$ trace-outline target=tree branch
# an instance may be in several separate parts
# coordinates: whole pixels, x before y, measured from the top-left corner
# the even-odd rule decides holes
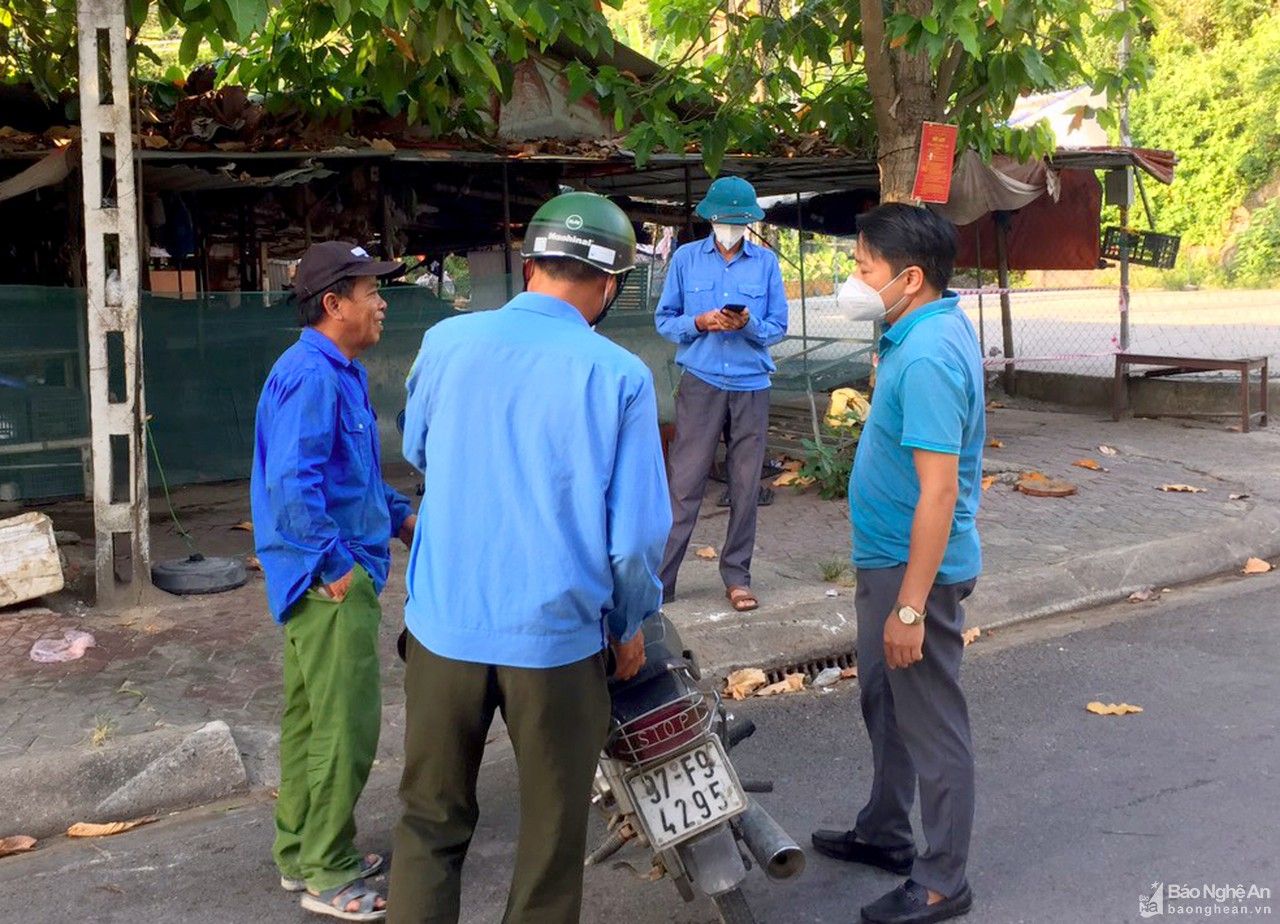
[[[944,120],[949,122],[954,120],[955,116],[962,110],[987,96],[990,90],[989,84],[983,83],[960,98],[945,113]]]
[[[963,62],[966,52],[963,45],[959,42],[955,42],[950,52],[941,65],[939,69],[937,81],[937,97],[939,109],[944,109],[950,97],[959,68]]]
[[[890,108],[898,94],[896,83],[890,63],[886,37],[883,0],[859,0],[865,63],[877,124],[882,134],[894,121]]]

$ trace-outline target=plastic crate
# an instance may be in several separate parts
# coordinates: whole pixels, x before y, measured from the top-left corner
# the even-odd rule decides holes
[[[50,440],[83,437],[89,434],[88,419],[86,409],[86,396],[76,388],[56,386],[32,386],[29,391],[30,431],[35,440]]]
[[[1103,258],[1117,261],[1121,259],[1122,233],[1128,238],[1129,263],[1164,269],[1174,268],[1180,245],[1180,236],[1168,235],[1150,231],[1130,229],[1127,233],[1117,226],[1105,228],[1103,244]]]
[[[28,394],[26,388],[14,388],[0,385],[0,445],[15,445],[30,441],[30,428]]]
[[[11,475],[0,476],[0,480],[16,480],[19,485],[20,500],[44,500],[58,498],[83,496],[85,487],[83,465],[79,452],[75,450],[59,450],[23,458],[23,467],[16,469],[16,479]]]

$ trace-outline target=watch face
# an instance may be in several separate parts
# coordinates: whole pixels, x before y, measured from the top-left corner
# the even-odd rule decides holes
[[[913,625],[919,621],[919,614],[911,607],[907,606],[903,606],[898,609],[898,614],[900,621],[907,625]]]

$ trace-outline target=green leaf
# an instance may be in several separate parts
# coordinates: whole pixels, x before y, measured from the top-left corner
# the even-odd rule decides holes
[[[375,16],[380,20],[385,14],[390,0],[363,0],[363,5]]]
[[[506,53],[508,58],[513,64],[517,64],[523,61],[526,57],[528,53],[527,43],[523,33],[517,30],[513,30],[507,37],[506,48]]]
[[[352,0],[330,0],[329,5],[332,12],[335,25],[342,26],[350,21],[353,11]]]
[[[179,49],[179,63],[185,66],[191,66],[196,60],[203,35],[202,27],[198,25],[190,25],[183,36]]]
[[[706,171],[711,177],[716,177],[719,173],[727,147],[727,125],[720,119],[713,119],[704,127],[701,138],[703,163]]]
[[[146,21],[149,12],[150,0],[130,0],[129,7],[129,22],[133,27],[136,32]],[[0,24],[10,28],[12,24],[11,17],[7,23],[0,17]],[[7,11],[0,15],[1,16],[7,15]]]
[[[480,70],[496,89],[502,90],[502,79],[493,60],[490,56],[486,48],[475,42],[469,42],[466,46]]]
[[[437,14],[436,25],[434,37],[433,50],[437,55],[444,54],[450,47],[452,40],[456,33],[456,22],[454,12],[446,5],[441,5]]]
[[[266,22],[268,11],[266,0],[225,0],[228,11],[234,24],[235,38],[241,42],[245,41]]]
[[[926,31],[933,35],[939,34],[939,23],[937,17],[931,13],[923,18],[920,22]]]
[[[989,6],[991,11],[991,15],[996,19],[997,23],[1003,23],[1005,9],[1004,0],[989,0]]]

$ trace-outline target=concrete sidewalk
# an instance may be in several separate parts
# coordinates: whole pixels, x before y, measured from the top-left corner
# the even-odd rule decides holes
[[[155,605],[118,615],[87,609],[70,590],[35,607],[0,612],[0,833],[54,834],[73,821],[111,819],[204,801],[239,789],[271,785],[275,775],[275,730],[280,708],[281,635],[266,613],[260,574],[252,572],[247,587],[214,597],[177,598],[158,595]],[[1004,447],[987,450],[989,470],[1033,469],[1077,483],[1080,493],[1065,499],[1032,498],[997,482],[984,495],[980,520],[986,559],[985,574],[968,609],[971,624],[986,627],[1119,599],[1140,588],[1171,586],[1240,567],[1249,556],[1280,557],[1280,432],[1230,433],[1220,427],[1137,420],[1118,423],[1054,410],[1010,407],[991,410],[988,430]],[[855,644],[852,588],[823,580],[822,563],[848,560],[850,542],[846,503],[779,488],[775,504],[762,510],[754,574],[762,608],[751,614],[734,614],[724,598],[716,563],[696,559],[693,549],[722,542],[727,511],[714,505],[721,487],[713,483],[670,613],[709,672],[722,673],[736,666],[780,667],[852,651]],[[253,537],[232,527],[249,517],[245,484],[192,487],[174,493],[179,515],[205,554],[248,555]],[[397,543],[391,581],[383,597],[384,726],[379,760],[396,761],[402,752],[402,673],[393,648],[402,620],[404,556]],[[98,644],[79,661],[37,665],[27,657],[34,640],[59,636],[66,627],[92,631]],[[187,553],[163,506],[153,502],[153,548],[158,559]],[[44,508],[59,528],[91,533],[86,505],[69,503]],[[1192,484],[1206,493],[1169,495],[1155,489],[1165,483]],[[92,553],[86,545],[67,547],[73,573]],[[391,471],[391,481],[411,492],[414,478],[404,469]],[[1098,473],[1071,466],[1090,457],[1109,469]],[[1102,443],[1117,448],[1115,457],[1098,452]]]

